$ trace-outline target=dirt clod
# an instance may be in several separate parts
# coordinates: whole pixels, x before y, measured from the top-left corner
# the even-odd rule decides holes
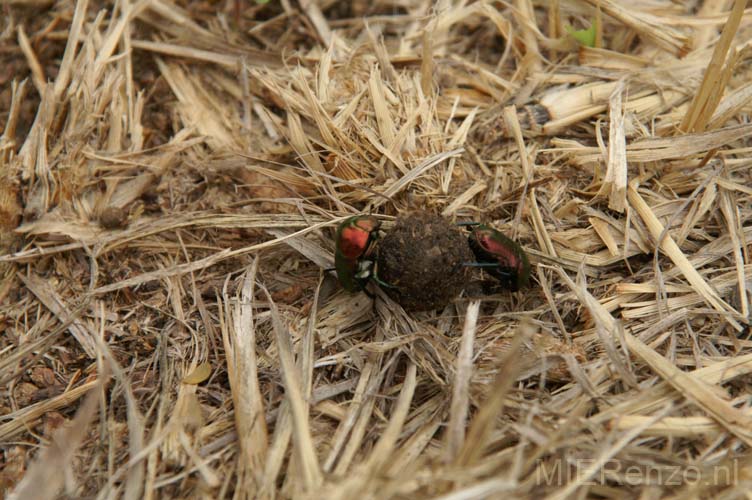
[[[426,212],[416,212],[397,220],[395,227],[380,241],[378,249],[377,268],[380,280],[390,285],[384,288],[387,293],[407,310],[413,311],[438,309],[445,306],[461,292],[467,281],[469,273],[464,263],[473,262],[474,258],[466,239],[461,230],[442,217]]]
[[[106,229],[121,229],[127,226],[128,214],[124,209],[116,207],[107,207],[102,212],[99,218],[99,221],[102,227]]]

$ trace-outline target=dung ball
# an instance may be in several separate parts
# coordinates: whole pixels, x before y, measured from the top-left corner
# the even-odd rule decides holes
[[[416,212],[398,219],[393,229],[378,243],[377,270],[379,279],[388,285],[383,288],[387,294],[409,311],[435,310],[445,306],[461,293],[469,277],[469,268],[463,264],[474,261],[474,257],[468,243],[466,235],[457,227],[442,217],[426,212]]]

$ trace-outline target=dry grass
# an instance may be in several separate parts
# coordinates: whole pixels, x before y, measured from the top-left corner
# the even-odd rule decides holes
[[[741,0],[691,2],[697,10],[669,0],[466,1],[452,0],[204,2],[153,0],[115,2],[15,0],[0,2],[0,444],[3,454],[0,488],[9,498],[394,498],[741,497],[752,488],[751,338],[752,126],[752,14]],[[534,261],[533,287],[471,301],[462,296],[443,311],[408,315],[381,292],[375,300],[340,290],[331,274],[334,226],[353,212],[379,213],[388,229],[395,215],[423,208],[457,220],[488,221],[521,241]],[[596,47],[579,47],[566,34],[565,23],[580,29],[597,18]]]

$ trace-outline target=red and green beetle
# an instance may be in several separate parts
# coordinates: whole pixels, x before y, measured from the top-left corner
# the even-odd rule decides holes
[[[373,280],[383,286],[389,286],[379,280],[376,274],[375,248],[381,223],[375,217],[368,215],[359,215],[348,218],[339,225],[336,235],[335,266],[338,280],[347,291],[354,292],[364,290],[369,280]]]
[[[496,229],[484,224],[472,223],[466,225],[473,226],[468,238],[469,244],[478,262],[469,265],[477,267],[482,267],[505,287],[512,291],[516,291],[528,285],[530,273],[530,264],[526,254],[521,246]]]

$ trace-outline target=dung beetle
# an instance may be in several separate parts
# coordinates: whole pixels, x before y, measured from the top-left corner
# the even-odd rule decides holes
[[[375,247],[381,222],[371,215],[359,215],[348,218],[339,225],[336,235],[335,266],[338,280],[347,291],[354,292],[364,290],[367,283],[372,279],[383,286],[389,286],[379,280],[376,275],[375,262]]]
[[[516,291],[528,285],[530,273],[530,264],[527,256],[521,246],[497,230],[485,224],[473,223],[463,223],[462,225],[472,226],[468,239],[470,247],[478,262],[467,265],[483,268],[504,286],[512,291]]]

